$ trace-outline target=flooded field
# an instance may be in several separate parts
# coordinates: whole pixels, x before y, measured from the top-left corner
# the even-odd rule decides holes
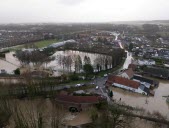
[[[50,69],[54,72],[54,76],[58,76],[62,74],[63,73],[70,72],[74,72],[75,70],[75,61],[80,58],[81,68],[80,73],[82,70],[82,65],[84,65],[85,57],[89,59],[90,62],[93,66],[96,71],[96,64],[100,64],[105,65],[105,59],[109,60],[108,61],[108,64],[107,69],[112,68],[111,61],[112,63],[112,57],[110,56],[99,54],[95,54],[91,53],[83,52],[69,50],[67,51],[58,51],[52,56],[55,57],[55,60],[50,62],[46,65],[42,65],[42,67],[44,67],[48,69]],[[8,52],[10,53],[6,53],[6,58],[4,60],[0,59],[0,69],[4,69],[8,72],[6,73],[12,74],[14,70],[20,67],[21,65],[18,59],[14,56],[15,52]],[[69,56],[71,60],[71,63],[69,60],[69,64],[65,61],[67,56]],[[106,67],[102,66],[102,70],[106,69],[104,68]]]
[[[169,94],[169,86],[168,82],[162,81],[161,80],[159,86],[156,90],[155,88],[155,95],[154,97],[148,96],[150,97],[140,95],[140,94],[129,92],[128,91],[117,88],[112,88],[114,96],[113,97],[117,102],[121,97],[121,101],[119,102],[123,102],[128,105],[135,107],[143,108],[147,111],[151,112],[157,111],[166,116],[169,118],[169,105],[166,101],[166,98],[162,97],[164,96],[168,96]]]
[[[20,67],[20,63],[17,58],[12,55],[16,53],[14,52],[10,52],[5,54],[5,59],[0,59],[0,70],[4,69],[7,73],[12,74],[13,74],[13,71],[19,67]]]
[[[108,59],[109,63],[108,62],[108,67],[106,68],[112,68],[111,64],[112,60],[112,57],[110,56],[99,54],[88,53],[84,52],[68,50],[69,51],[58,51],[53,55],[56,59],[48,64],[47,67],[52,69],[53,71],[54,69],[54,75],[56,76],[62,73],[63,72],[68,72],[72,71],[71,72],[75,71],[75,62],[79,55],[81,63],[83,66],[85,62],[84,63],[85,57],[88,57],[90,60],[92,66],[93,64],[93,66],[96,71],[96,64],[98,63],[100,64],[105,62],[102,62],[106,59]],[[63,62],[60,62],[60,57],[70,56],[72,61],[70,65],[71,69],[70,70],[65,67],[67,66],[63,67],[63,64],[59,64]],[[104,67],[102,67],[102,70],[104,70]],[[82,72],[82,69],[79,71]],[[63,59],[65,58],[61,58]],[[103,63],[102,65],[104,65]]]

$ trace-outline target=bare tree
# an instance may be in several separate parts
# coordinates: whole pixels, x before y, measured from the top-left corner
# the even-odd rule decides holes
[[[65,112],[63,106],[60,106],[55,103],[52,104],[51,115],[51,128],[58,128],[62,127],[63,121],[64,123]]]
[[[77,55],[75,58],[74,65],[75,63],[75,72],[79,73],[82,68],[82,61],[80,55]]]

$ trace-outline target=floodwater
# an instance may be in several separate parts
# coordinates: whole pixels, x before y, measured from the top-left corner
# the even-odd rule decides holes
[[[131,64],[132,60],[133,60],[132,53],[130,53],[126,51],[127,53],[127,57],[123,65],[122,69],[127,69],[129,64]]]
[[[111,62],[112,57],[110,56],[99,54],[89,53],[85,52],[81,52],[77,51],[68,50],[66,51],[58,51],[53,55],[56,59],[53,61],[52,61],[46,65],[45,64],[42,66],[49,68],[47,69],[51,69],[54,73],[54,76],[58,76],[64,73],[70,72],[67,70],[69,69],[63,68],[63,66],[59,64],[58,56],[63,55],[61,56],[66,56],[70,55],[73,60],[72,64],[71,65],[71,70],[72,72],[75,71],[74,60],[75,56],[79,55],[81,57],[82,63],[83,65],[84,63],[84,57],[86,56],[90,58],[91,64],[95,67],[97,66],[94,64],[96,59],[99,58],[99,60],[104,60],[102,59],[108,58],[110,61]],[[5,69],[9,74],[13,74],[13,71],[21,66],[21,65],[18,59],[14,56],[12,56],[16,53],[14,52],[8,52],[10,53],[6,53],[5,58],[5,60],[0,59],[0,70],[3,69]],[[113,67],[110,65],[108,65],[108,69]],[[102,67],[102,70],[104,70],[104,67]]]
[[[5,56],[5,60],[1,59],[0,60],[0,70],[4,69],[7,73],[12,74],[14,73],[12,72],[20,66],[19,60],[18,62],[18,59],[13,56],[14,52],[8,52],[10,53],[6,53]]]
[[[95,64],[95,60],[98,58],[109,58],[110,61],[113,58],[110,56],[99,54],[90,53],[77,51],[68,50],[66,51],[58,51],[53,55],[56,59],[55,60],[50,62],[47,66],[47,67],[52,69],[53,71],[54,69],[54,74],[55,76],[59,75],[64,72],[69,72],[68,69],[64,68],[63,70],[63,66],[59,64],[59,60],[58,59],[60,55],[68,56],[70,55],[72,59],[73,63],[72,61],[71,67],[71,71],[75,71],[74,61],[76,56],[79,55],[81,57],[82,63],[83,65],[84,63],[84,57],[86,56],[90,58],[91,64],[92,66],[93,64],[94,70],[96,66]],[[108,65],[108,69],[111,68],[112,68],[111,65]],[[103,70],[105,69],[103,68],[102,68]]]
[[[162,96],[168,96],[169,94],[169,81],[167,80],[156,79],[157,80],[159,81],[159,87],[155,89],[154,88],[155,94],[154,96],[149,96],[149,97],[138,94],[137,93],[129,92],[128,91],[117,88],[112,88],[114,96],[112,97],[117,101],[122,102],[123,102],[128,105],[135,107],[143,108],[148,111],[152,113],[152,112],[157,111],[166,116],[169,118],[169,103],[166,102],[166,98]],[[126,60],[123,66],[123,69],[126,69],[131,62],[132,56],[132,55],[128,53],[127,55],[128,55]],[[155,79],[156,78],[149,78],[151,79]],[[121,101],[120,100],[121,97]]]

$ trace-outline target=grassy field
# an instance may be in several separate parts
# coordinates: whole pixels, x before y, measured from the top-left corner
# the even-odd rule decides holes
[[[31,43],[27,44],[20,45],[11,47],[9,49],[10,51],[14,51],[19,50],[26,47],[32,47],[30,46],[34,45],[38,48],[42,48],[52,44],[55,43],[59,42],[59,40],[53,39],[51,40],[44,40]]]
[[[34,43],[36,47],[41,48],[45,47],[54,43],[58,42],[58,40],[54,39],[52,40],[47,40],[36,42]]]

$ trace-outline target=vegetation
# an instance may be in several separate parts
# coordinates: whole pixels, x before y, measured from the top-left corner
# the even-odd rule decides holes
[[[93,66],[92,68],[91,64],[85,64],[83,67],[83,69],[86,75],[86,79],[89,75],[93,74]]]
[[[118,104],[114,103],[111,105],[106,105],[99,110],[100,109],[95,109],[91,108],[90,115],[90,116],[93,121],[92,123],[84,125],[83,128],[96,128],[94,127],[101,128],[133,128],[137,127],[138,123],[139,125],[141,120],[139,120],[135,125],[135,123],[139,118],[144,120],[146,122],[150,121],[152,124],[150,125],[154,128],[160,128],[166,126],[168,126],[169,122],[165,119],[167,118],[163,116],[157,112],[150,113],[148,112],[147,114],[142,110],[133,109],[133,108],[124,104]],[[144,113],[144,116],[141,114]],[[145,116],[146,115],[148,116]]]
[[[11,111],[10,106],[8,102],[9,101],[1,97],[0,100],[0,127],[2,128],[8,124],[9,123],[9,119],[11,116]]]
[[[70,80],[75,81],[79,80],[79,78],[78,74],[74,73],[75,74],[72,74],[68,77],[70,77]]]
[[[50,39],[48,40],[43,40],[35,42],[32,42],[28,44],[24,44],[16,46],[11,47],[9,48],[10,52],[11,50],[15,51],[20,50],[24,48],[43,48],[48,46],[54,43],[56,43],[60,41],[55,39]]]
[[[142,70],[144,70],[144,72],[156,77],[159,77],[168,79],[169,77],[169,70],[164,68],[150,67],[146,67]]]
[[[18,67],[15,71],[14,69],[14,74],[16,75],[20,75],[20,69]]]
[[[129,46],[129,51],[131,52],[133,48],[133,43],[130,43]]]
[[[37,48],[41,48],[46,47],[54,43],[57,43],[59,41],[55,39],[49,39],[51,40],[46,40],[35,42],[34,44]]]
[[[5,58],[5,53],[0,53],[0,58]]]
[[[158,65],[163,65],[164,61],[163,59],[157,58],[153,58],[153,59],[156,63]]]
[[[27,65],[31,63],[34,65],[40,65],[44,63],[46,63],[46,64],[55,59],[54,57],[51,57],[42,52],[38,51],[40,50],[28,51],[20,51],[20,50],[16,52],[16,56],[22,65]]]
[[[113,93],[111,89],[109,96],[110,96],[111,99],[113,97]]]
[[[17,128],[48,128],[46,127],[53,128],[59,128],[62,126],[63,120],[65,116],[65,111],[62,106],[56,104],[54,101],[50,100],[49,101],[43,100],[43,99],[35,102],[27,100],[24,104],[25,105],[21,105],[21,102],[23,101],[11,100],[13,99],[7,101],[7,103],[11,106],[8,106],[8,108],[3,109],[3,110],[6,114],[8,109],[9,108],[10,112],[6,122],[9,122],[9,116],[11,121],[12,119],[13,123],[11,126]],[[1,128],[7,125],[8,125],[8,123],[0,122],[0,124]],[[0,120],[2,117],[5,118],[7,117],[4,114],[0,113]],[[4,104],[0,104],[0,106],[6,107],[6,103]],[[2,111],[1,109],[0,111]]]
[[[99,115],[98,112],[97,108],[93,107],[90,109],[89,115],[90,113],[90,119],[91,117],[92,121],[96,121],[97,120]]]

